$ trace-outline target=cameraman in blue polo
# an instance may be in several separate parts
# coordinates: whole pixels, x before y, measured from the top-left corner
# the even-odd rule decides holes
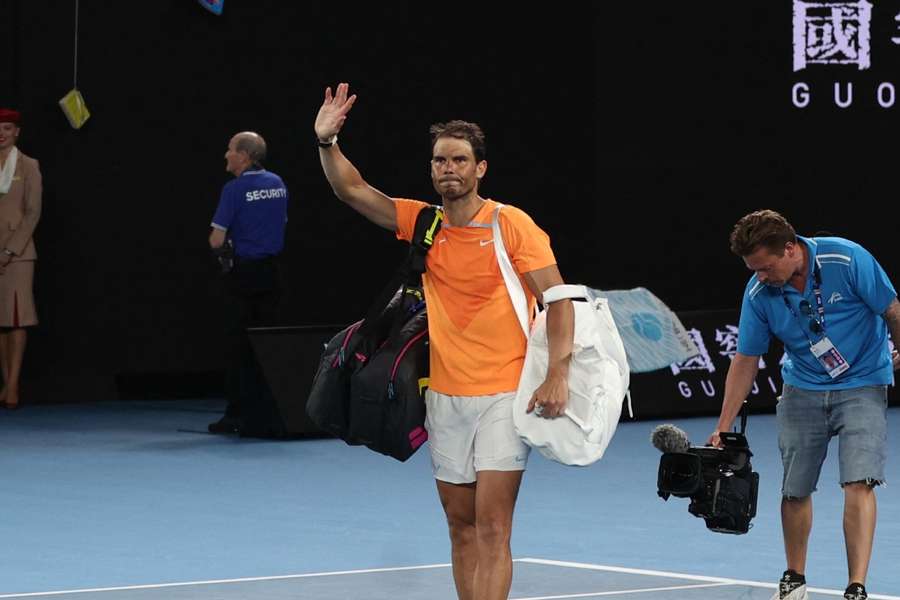
[[[866,600],[865,582],[872,549],[876,519],[875,487],[884,483],[887,446],[887,386],[892,384],[898,358],[889,349],[888,331],[895,340],[900,340],[900,306],[894,286],[875,258],[859,244],[837,237],[806,238],[798,235],[785,217],[772,210],[759,210],[739,219],[730,236],[731,249],[754,274],[744,290],[739,327],[738,350],[728,370],[722,409],[715,432],[709,437],[709,444],[720,446],[719,432],[729,431],[756,378],[760,356],[766,353],[773,335],[784,343],[783,390],[776,409],[779,441],[784,470],[781,511],[787,566],[773,600],[806,600],[805,570],[808,542],[812,524],[812,494],[815,490],[831,437],[839,437],[840,484],[844,492],[844,525],[849,577],[845,600]]]

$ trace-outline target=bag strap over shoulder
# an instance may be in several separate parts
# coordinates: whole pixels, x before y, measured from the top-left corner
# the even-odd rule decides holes
[[[502,204],[498,204],[494,212],[492,221],[493,237],[496,257],[510,297],[525,335],[528,336],[527,301],[523,287],[516,271],[507,253],[499,224],[499,217]],[[561,284],[549,288],[543,292],[541,302],[544,306],[563,299],[582,299],[590,301],[591,297],[585,285]]]
[[[521,327],[527,339],[529,334],[528,304],[524,289],[517,272],[512,264],[505,247],[499,222],[500,209],[504,206],[499,203],[493,214],[492,225],[495,254],[511,300]],[[545,305],[564,299],[582,299],[590,301],[591,297],[586,287],[582,285],[564,284],[548,288],[542,295],[541,303]]]
[[[420,210],[417,216],[409,251],[407,256],[390,281],[372,303],[360,328],[358,335],[366,335],[376,322],[390,302],[400,286],[421,286],[421,276],[425,271],[425,258],[439,231],[444,215],[441,207],[430,205]]]
[[[440,207],[431,205],[420,210],[416,220],[412,239],[410,243],[409,262],[411,273],[420,275],[425,272],[425,256],[432,246],[441,226],[444,215]]]
[[[492,226],[495,255],[509,295],[524,335],[527,339],[530,332],[528,314],[528,304],[524,289],[518,275],[508,255],[503,239],[499,222],[500,212],[504,205],[498,203],[493,213]]]

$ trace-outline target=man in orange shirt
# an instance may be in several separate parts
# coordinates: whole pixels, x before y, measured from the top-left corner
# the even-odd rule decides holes
[[[494,253],[492,222],[496,217],[512,264],[521,276],[531,308],[546,289],[563,283],[546,234],[522,210],[507,206],[497,213],[498,203],[478,195],[479,182],[486,172],[484,135],[477,125],[460,120],[432,126],[431,176],[435,190],[441,196],[445,219],[426,258],[426,272],[423,277],[428,311],[430,346],[430,388],[426,394],[426,421],[437,488],[448,522],[452,551],[453,573],[459,600],[499,600],[508,598],[512,573],[510,542],[513,510],[529,450],[514,431],[512,405],[524,360],[527,342],[513,308]],[[428,203],[389,197],[369,185],[338,148],[337,137],[356,99],[346,83],[340,83],[333,96],[329,87],[314,124],[323,170],[337,197],[378,225],[395,232],[398,238],[410,241],[418,213]],[[548,311],[549,365],[545,381],[535,392],[527,408],[548,419],[562,416],[568,399],[568,371],[573,339],[574,312],[568,299],[550,304]]]

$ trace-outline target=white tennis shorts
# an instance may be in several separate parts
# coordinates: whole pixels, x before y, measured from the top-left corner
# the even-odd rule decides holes
[[[449,396],[427,389],[425,398],[426,406],[426,423],[435,479],[456,484],[476,482],[476,472],[485,470],[504,471],[521,471],[525,469],[530,449],[516,433],[513,421],[512,409],[515,391],[485,396]]]

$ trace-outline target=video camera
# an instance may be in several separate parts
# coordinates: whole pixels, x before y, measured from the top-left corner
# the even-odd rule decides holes
[[[715,532],[737,534],[747,533],[751,527],[750,521],[756,515],[759,474],[753,471],[750,459],[752,455],[745,434],[735,432],[720,432],[721,447],[701,447],[691,446],[686,433],[674,426],[669,424],[656,427],[651,436],[651,441],[663,454],[660,460],[657,485],[659,496],[667,501],[670,496],[690,498],[689,513],[705,520],[707,528]]]

